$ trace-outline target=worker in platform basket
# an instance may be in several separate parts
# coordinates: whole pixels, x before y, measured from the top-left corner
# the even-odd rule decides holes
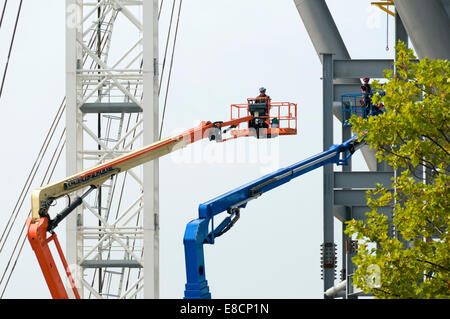
[[[271,100],[270,96],[266,95],[266,88],[262,87],[259,90],[260,94],[256,97],[256,103],[266,103],[266,111],[263,113],[259,115],[263,117],[268,117],[269,111],[269,103]],[[264,122],[263,127],[268,127],[268,118],[266,118]]]
[[[270,96],[266,95],[266,88],[262,87],[259,90],[260,94],[259,95],[256,99],[262,101],[257,101],[260,103],[264,103],[265,101],[269,101],[271,100]]]
[[[370,78],[365,77],[364,79],[363,77],[363,84],[364,82],[363,86],[366,87],[366,91],[369,93],[371,93],[372,90],[370,84],[369,85]]]
[[[364,102],[365,112],[366,118],[368,115],[372,115],[372,107],[371,98],[372,90],[370,84],[369,85],[370,78],[365,77],[363,80],[364,84],[361,87],[361,91],[364,95]]]

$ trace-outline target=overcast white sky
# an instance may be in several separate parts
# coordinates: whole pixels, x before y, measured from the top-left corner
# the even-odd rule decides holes
[[[230,103],[243,103],[246,98],[256,96],[259,86],[265,86],[274,101],[290,101],[298,104],[299,135],[280,138],[275,145],[279,148],[277,165],[270,170],[289,165],[322,151],[321,65],[292,0],[235,0],[223,1],[197,0],[184,1],[165,125],[164,137],[178,129],[189,128],[203,120],[228,120]],[[320,277],[320,246],[322,239],[322,171],[316,170],[295,180],[249,204],[241,214],[241,219],[229,233],[217,240],[215,245],[206,247],[206,275],[214,298],[322,298],[323,283]],[[1,151],[2,182],[0,186],[0,230],[10,214],[55,113],[65,93],[65,2],[60,0],[25,1],[4,92],[0,102],[0,130],[3,146]],[[182,298],[185,280],[183,237],[186,224],[197,216],[198,205],[258,177],[267,172],[267,163],[204,163],[178,163],[176,155],[160,159],[160,293],[162,298]],[[328,5],[352,58],[393,58],[393,18],[389,18],[389,51],[386,51],[386,14],[370,7],[370,0],[327,0]],[[49,292],[31,249],[27,242],[5,294],[5,298],[50,298]],[[12,1],[0,34],[0,72],[5,64],[17,1]],[[354,169],[366,169],[361,155],[355,155]],[[340,142],[340,123],[335,120],[335,142]],[[55,173],[55,180],[64,177],[64,164]],[[161,54],[167,30],[161,26]],[[340,223],[336,222],[336,242],[340,243]],[[9,255],[2,252],[0,258],[2,269]],[[64,227],[59,227],[59,237],[63,239]],[[341,270],[339,249],[337,274]]]

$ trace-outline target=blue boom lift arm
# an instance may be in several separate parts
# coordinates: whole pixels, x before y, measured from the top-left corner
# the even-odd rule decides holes
[[[192,221],[187,225],[184,237],[185,258],[187,279],[184,295],[185,299],[210,299],[211,295],[205,274],[204,253],[203,244],[214,244],[216,238],[228,231],[240,217],[240,209],[245,208],[248,202],[259,197],[263,194],[286,183],[299,176],[328,164],[347,165],[349,159],[355,151],[365,144],[364,140],[355,136],[341,144],[331,146],[328,150],[297,163],[269,174],[207,202],[199,205],[199,218]],[[218,226],[214,228],[214,217],[225,211],[229,214]],[[208,230],[211,222],[211,231]]]

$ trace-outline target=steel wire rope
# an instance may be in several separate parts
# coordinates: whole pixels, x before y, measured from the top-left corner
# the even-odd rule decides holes
[[[175,6],[176,2],[177,1],[173,0],[172,8],[171,13],[169,25],[168,33],[165,46],[164,58],[163,59],[162,69],[160,81],[159,86],[158,94],[159,96],[162,88],[162,82],[163,80],[165,67],[167,54],[169,45],[170,36],[173,23],[173,19]]]
[[[24,229],[26,225],[25,222],[22,227],[22,229],[21,233],[23,238],[22,241],[19,251],[16,257],[11,270],[8,277],[1,294],[0,299],[4,297],[3,296],[8,286],[11,277],[14,271],[17,264],[17,262],[22,252],[23,247],[26,240],[26,234],[24,233]],[[48,184],[50,180],[59,161],[60,156],[64,148],[65,144],[65,142],[64,142],[61,147],[59,152],[57,158],[50,175],[47,181]],[[20,235],[17,241],[13,252],[16,252],[15,251],[20,240]],[[3,278],[6,273],[7,269],[6,268],[3,276],[2,277],[2,281],[1,279],[0,284],[3,282]],[[8,261],[8,266],[14,255],[12,252],[9,262]],[[32,214],[30,210],[29,215]],[[41,183],[42,187],[43,183]],[[45,176],[44,179],[42,180],[45,180]]]
[[[65,129],[64,129],[59,140],[46,171],[42,179],[40,186],[43,186],[51,167],[57,153],[56,160],[53,165],[53,167],[49,176],[46,183],[48,184],[52,177],[56,167],[59,161],[60,157],[65,145],[65,140],[61,145],[61,142],[65,134]],[[24,237],[23,242],[26,238],[26,234],[24,231],[26,224],[27,223],[23,223],[22,229],[20,233],[10,257],[8,264],[4,272],[0,281],[0,286],[3,281],[5,275],[9,267],[11,261],[14,256],[14,254],[21,237]],[[9,280],[13,273],[18,259],[21,253],[23,245],[22,241],[21,247],[18,254],[17,253],[16,259],[8,277],[7,283],[5,285],[2,294],[0,298],[2,297],[7,287]],[[31,209],[28,214],[28,218],[31,214]],[[58,151],[59,148],[59,153]]]
[[[161,0],[161,1],[158,14],[158,20],[159,20],[161,15],[164,2],[164,0]]]
[[[172,51],[171,61],[170,66],[166,90],[162,117],[160,130],[159,139],[161,139],[165,118],[165,114],[166,112],[168,95],[170,84],[173,66],[175,49],[176,49],[176,44],[178,35],[179,25],[181,13],[182,4],[183,0],[180,0],[180,5],[179,5],[177,21],[174,39]]]
[[[4,7],[3,5],[2,13],[0,19],[0,30],[3,22],[3,21],[7,5],[8,1],[9,0],[5,0]]]
[[[23,0],[20,0],[20,2],[15,22],[14,27],[13,34],[11,40],[8,54],[6,63],[0,88],[0,98],[1,98],[3,91],[7,73],[8,69],[13,46],[15,40],[17,28],[19,21],[20,16],[23,2]],[[3,17],[2,15],[2,19],[3,21]]]
[[[18,241],[17,241],[13,251],[14,253],[21,238],[22,237],[23,237],[21,246],[20,247],[19,251],[13,264],[13,265],[6,282],[3,288],[2,292],[0,296],[0,299],[2,299],[7,288],[9,283],[9,281],[14,271],[18,259],[21,254],[26,238],[25,234],[22,235],[24,236],[19,236]],[[15,254],[11,254],[11,256],[8,262],[7,268],[5,270],[0,281],[0,285],[1,285],[14,255]],[[25,223],[22,228],[22,230],[21,235],[25,228]]]
[[[23,187],[9,219],[6,225],[0,238],[0,244],[3,240],[2,246],[0,248],[0,253],[1,253],[8,238],[11,230],[16,219],[22,207],[24,201],[32,184],[41,164],[43,159],[45,156],[54,134],[57,129],[63,113],[65,108],[64,103],[65,99],[64,98],[55,116],[47,134],[43,143],[30,172]]]
[[[26,223],[23,223],[23,225],[16,242],[13,250],[11,254],[6,267],[0,280],[0,287],[4,280],[4,279],[18,246],[21,239],[23,237],[21,245],[16,257],[6,282],[3,288],[0,298],[2,298],[7,288],[11,277],[14,271],[23,248],[26,237],[25,229]],[[53,165],[51,172],[46,182],[49,183],[57,165],[59,161],[61,153],[65,146],[65,142],[61,143],[65,135],[66,128],[61,133],[59,140],[51,158],[50,162],[44,175],[41,182],[40,186],[42,187],[44,184],[51,167]],[[28,214],[28,218],[31,214],[31,209]],[[56,160],[54,159],[56,155]]]

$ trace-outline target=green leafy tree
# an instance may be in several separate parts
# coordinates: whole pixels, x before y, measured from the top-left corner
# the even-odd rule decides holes
[[[377,298],[450,298],[450,248],[448,230],[450,208],[450,183],[449,168],[450,158],[449,111],[450,89],[450,63],[446,60],[430,60],[425,58],[417,62],[413,51],[400,41],[397,46],[397,59],[395,63],[395,71],[385,71],[386,83],[374,82],[374,89],[381,89],[387,94],[383,97],[376,93],[373,98],[373,103],[378,104],[382,97],[385,109],[383,114],[365,119],[352,117],[351,122],[355,133],[365,134],[367,143],[377,151],[377,159],[386,161],[398,172],[391,185],[376,185],[376,189],[368,192],[368,205],[371,209],[365,221],[350,220],[347,224],[347,234],[358,240],[357,254],[353,259],[357,269],[353,278],[354,284],[365,292],[370,292]],[[379,208],[383,206],[393,206],[393,215],[392,219],[382,214]]]

